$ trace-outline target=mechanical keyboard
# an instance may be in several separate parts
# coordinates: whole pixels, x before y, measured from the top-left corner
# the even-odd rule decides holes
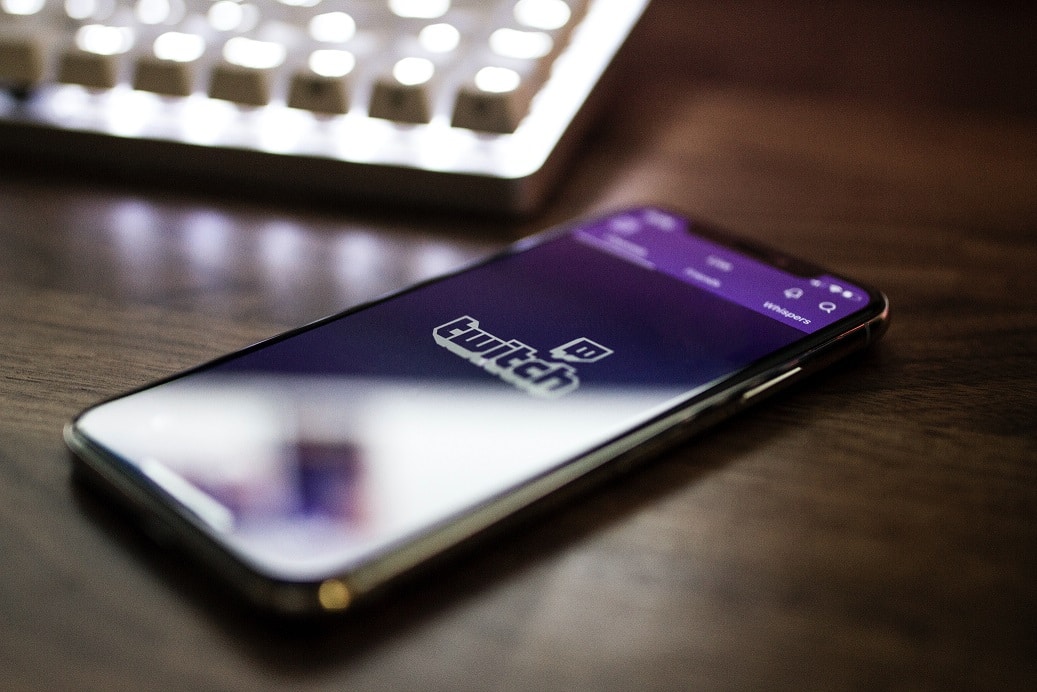
[[[521,213],[536,208],[562,170],[565,155],[590,116],[595,89],[650,0],[0,0],[0,154],[52,161],[72,167],[175,181],[255,183],[321,197],[408,201],[458,208]]]

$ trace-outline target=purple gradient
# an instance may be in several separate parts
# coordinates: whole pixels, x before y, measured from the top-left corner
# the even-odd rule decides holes
[[[688,233],[690,223],[682,217],[654,208],[639,208],[580,227],[573,236],[578,240],[644,267],[660,272],[806,333],[813,333],[847,316],[866,303],[867,295],[863,289],[831,276],[803,277],[786,272],[705,238]]]

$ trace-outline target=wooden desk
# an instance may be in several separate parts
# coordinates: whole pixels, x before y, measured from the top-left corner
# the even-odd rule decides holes
[[[81,175],[0,171],[0,689],[483,689],[946,688],[1037,689],[1037,125],[1028,96],[1016,98],[1013,65],[1031,65],[1019,42],[1018,7],[999,15],[914,2],[901,11],[875,2],[847,18],[817,3],[797,3],[787,16],[746,1],[726,25],[705,4],[660,1],[653,7],[617,80],[618,93],[551,204],[536,218],[515,222],[418,212],[318,208],[94,182]],[[200,574],[140,536],[102,501],[73,487],[60,433],[64,420],[89,403],[493,250],[511,239],[565,218],[642,201],[663,201],[835,267],[887,290],[894,305],[894,324],[881,347],[505,538],[464,556],[373,609],[326,626],[285,628],[245,612]],[[981,91],[970,91],[970,49],[984,54],[1003,30],[1015,58]],[[780,38],[803,30],[829,49],[815,57],[798,41],[784,70],[774,66]],[[907,52],[904,69],[865,39],[870,28],[898,39]],[[965,24],[981,30],[963,55],[951,50]],[[941,62],[964,71],[960,80],[920,58],[942,46]],[[776,33],[762,33],[750,19],[762,12]],[[725,69],[716,51],[737,44]],[[758,52],[745,39],[772,36]]]

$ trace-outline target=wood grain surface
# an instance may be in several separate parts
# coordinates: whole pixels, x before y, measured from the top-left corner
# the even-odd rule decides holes
[[[436,212],[277,203],[227,191],[190,192],[92,179],[87,171],[0,169],[0,689],[389,689],[440,690],[911,689],[1037,689],[1037,114],[1032,87],[1034,12],[1027,3],[792,3],[738,2],[725,15],[713,3],[658,1],[652,6],[615,75],[614,94],[549,206],[533,218],[509,220]],[[646,201],[666,203],[830,266],[886,290],[893,304],[893,326],[879,347],[600,489],[399,589],[390,598],[333,623],[293,625],[263,619],[241,606],[180,555],[145,538],[109,502],[72,484],[60,427],[87,404],[493,251],[510,240],[570,217]]]

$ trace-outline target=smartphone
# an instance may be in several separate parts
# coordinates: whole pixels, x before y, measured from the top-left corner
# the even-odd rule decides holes
[[[65,435],[79,473],[113,491],[150,525],[176,540],[253,602],[283,614],[343,611],[446,553],[669,446],[878,339],[888,323],[888,300],[881,293],[826,270],[744,241],[661,207],[637,207],[548,231],[475,265],[305,326],[90,408],[66,425]]]

